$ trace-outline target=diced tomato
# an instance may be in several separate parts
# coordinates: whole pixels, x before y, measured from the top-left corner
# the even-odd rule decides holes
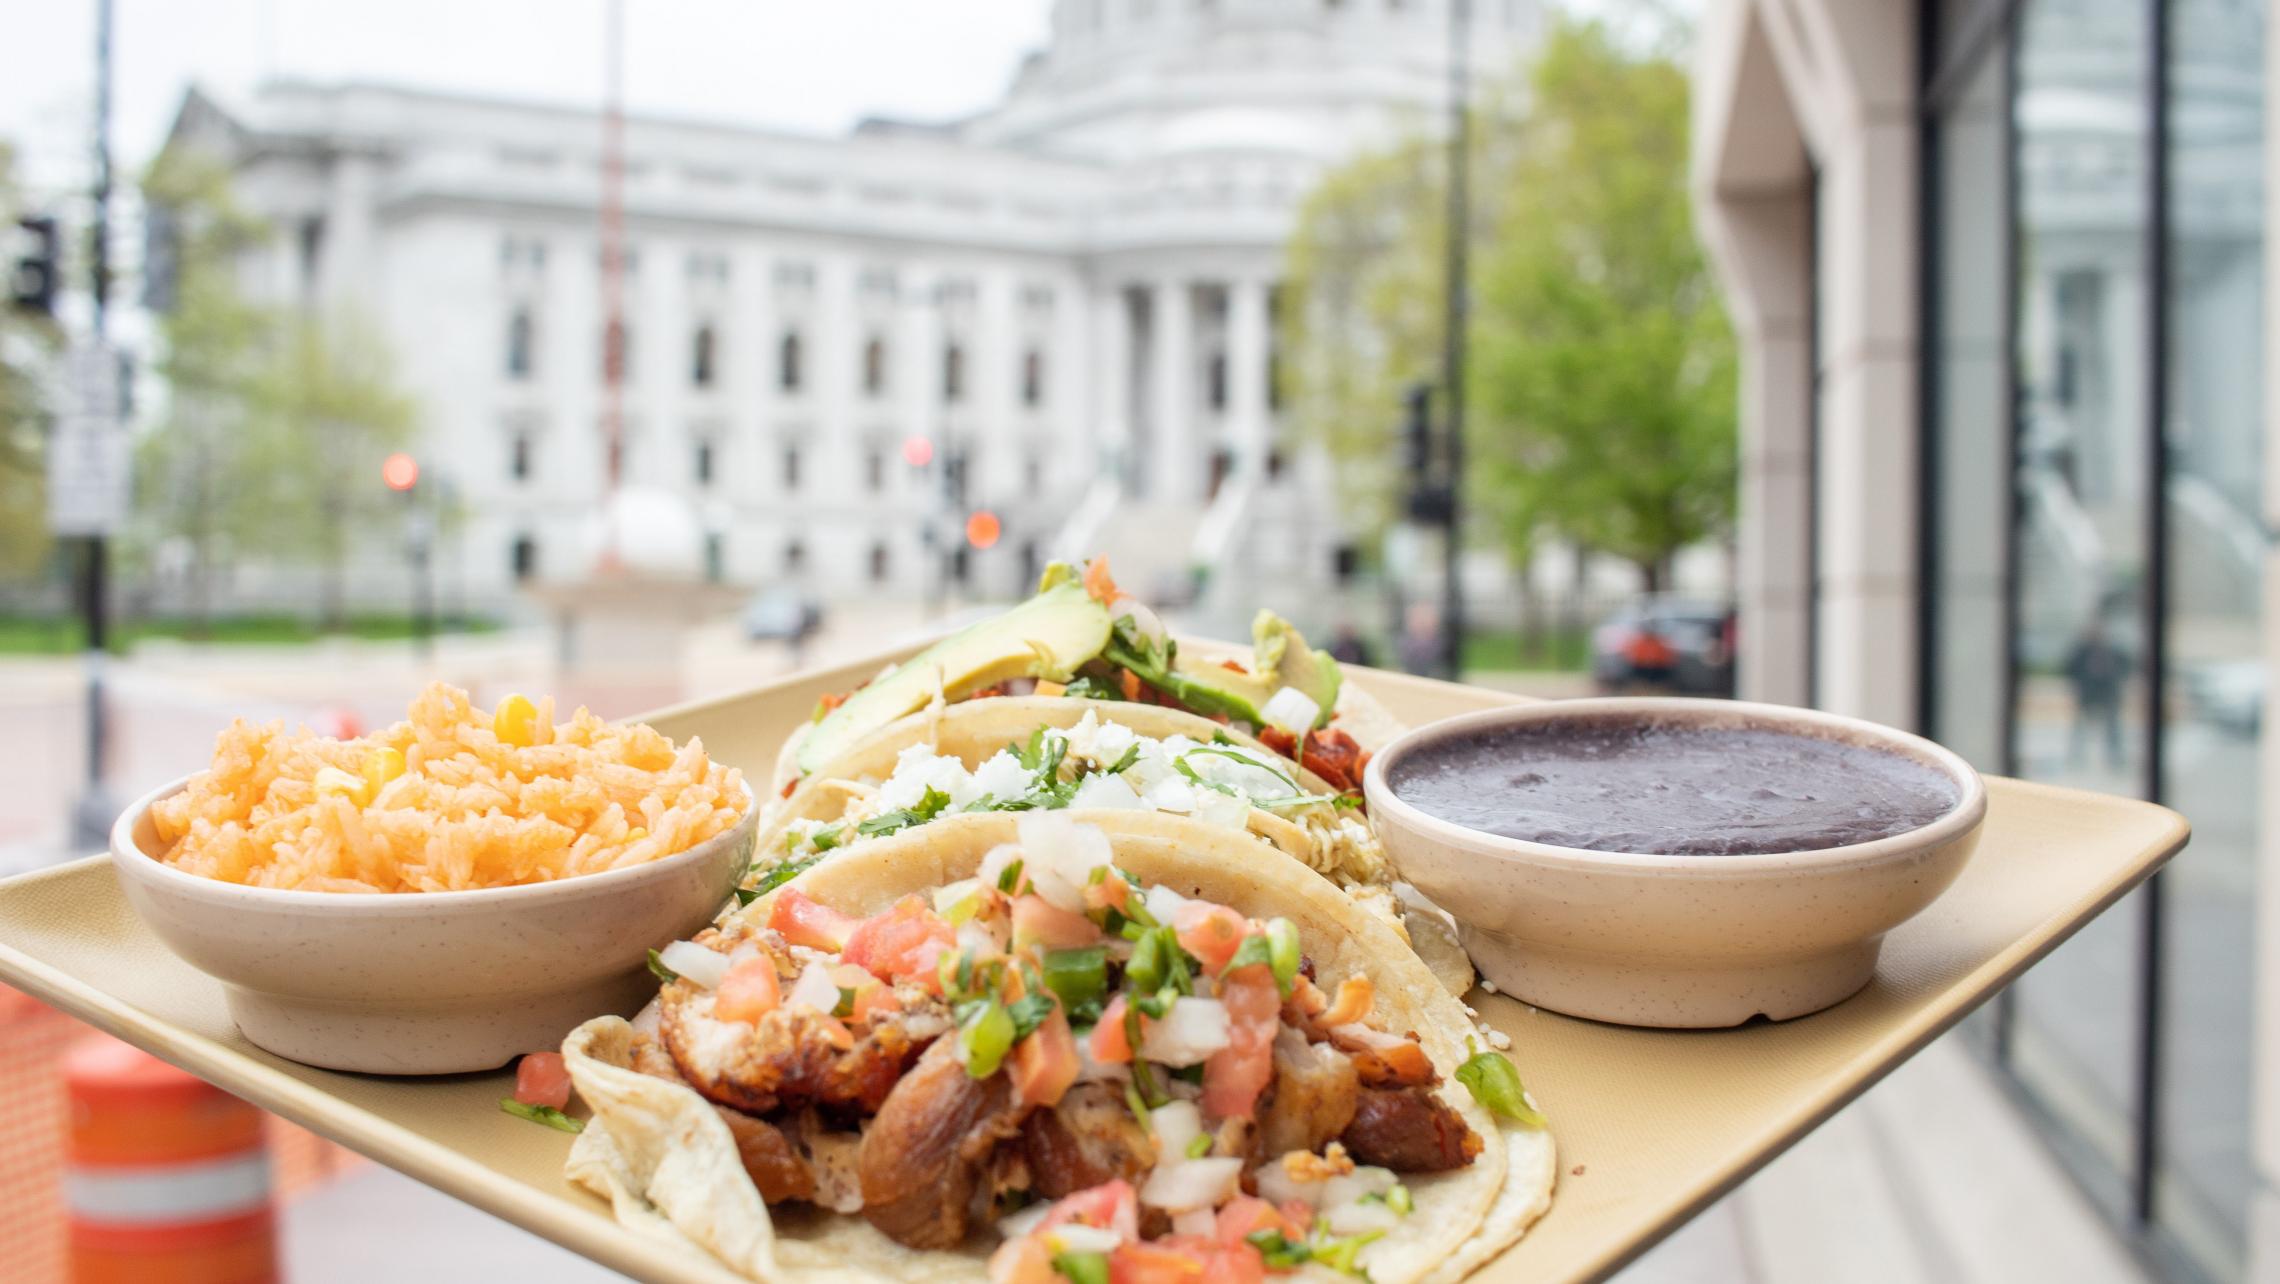
[[[1075,949],[1097,944],[1102,937],[1099,928],[1083,915],[1064,910],[1035,895],[1024,895],[1014,899],[1012,910],[1012,940],[1016,948],[1034,945],[1049,949]]]
[[[1367,757],[1348,733],[1338,728],[1322,728],[1310,732],[1301,759],[1302,765],[1342,792],[1358,787]]]
[[[1111,575],[1109,560],[1104,556],[1096,556],[1087,562],[1082,578],[1083,585],[1089,595],[1104,607],[1113,603],[1121,595]]]
[[[1110,1257],[1110,1284],[1197,1284],[1206,1278],[1205,1253],[1168,1239],[1150,1242],[1121,1243]]]
[[[1225,658],[1220,662],[1222,667],[1239,674],[1248,675],[1249,670],[1239,662],[1231,658]]]
[[[1355,975],[1340,982],[1335,999],[1321,1015],[1321,1023],[1327,1026],[1343,1025],[1365,1020],[1374,1006],[1374,988],[1367,976]]]
[[[839,951],[846,945],[857,926],[857,920],[821,904],[797,889],[788,887],[776,892],[768,922],[770,928],[779,932],[791,943],[828,951]]]
[[[1287,757],[1296,757],[1297,739],[1292,733],[1280,727],[1271,724],[1260,728],[1258,736],[1262,744],[1274,752]]]
[[[1120,690],[1125,700],[1137,702],[1142,699],[1143,685],[1138,677],[1129,670],[1119,669],[1118,678]]]
[[[536,1052],[523,1055],[518,1064],[514,1099],[526,1105],[550,1107],[559,1111],[568,1105],[572,1086],[562,1054],[556,1052]]]
[[[1270,969],[1264,964],[1251,964],[1221,979],[1218,995],[1229,1017],[1229,1043],[1205,1061],[1202,1106],[1209,1118],[1251,1118],[1261,1093],[1273,1076],[1272,1046],[1279,1026],[1280,997]]]
[[[1115,1231],[1129,1238],[1138,1238],[1137,1192],[1128,1181],[1120,1178],[1070,1194],[1056,1203],[1039,1223],[1039,1230],[1074,1223]]]
[[[992,1284],[1061,1284],[1061,1278],[1051,1265],[1054,1255],[1051,1247],[1041,1235],[1032,1234],[1004,1242],[993,1254],[988,1263],[988,1276]]]
[[[1267,1201],[1253,1196],[1239,1194],[1219,1210],[1215,1234],[1221,1245],[1242,1244],[1248,1235],[1264,1230],[1278,1230],[1291,1240],[1303,1239],[1303,1230],[1293,1225],[1283,1212]]]
[[[902,1012],[902,1003],[890,986],[878,982],[869,986],[857,989],[850,1014],[851,1019],[859,1023],[868,1022],[878,1015]]]
[[[1130,904],[1130,885],[1114,873],[1110,873],[1099,881],[1088,885],[1083,892],[1084,901],[1089,910],[1100,910],[1112,908],[1122,911]]]
[[[777,1009],[782,1001],[780,984],[773,961],[764,955],[745,959],[732,967],[715,990],[713,1014],[723,1021],[756,1023],[768,1013]]]
[[[786,781],[780,791],[780,797],[788,799],[796,790],[802,780],[799,776],[794,778]]]
[[[1214,974],[1224,968],[1236,952],[1249,926],[1244,916],[1227,907],[1206,901],[1190,900],[1180,905],[1171,918],[1179,944]]]
[[[1050,1016],[1012,1049],[1009,1064],[1012,1084],[1019,1100],[1025,1103],[1050,1107],[1056,1105],[1074,1083],[1081,1068],[1081,1061],[1066,1015],[1057,1006]]]
[[[905,896],[889,910],[860,922],[846,939],[842,959],[885,979],[918,977],[924,947],[930,944],[946,947],[955,940],[955,932],[946,921],[933,913],[919,896]],[[939,950],[925,956],[928,969]]]
[[[1279,1210],[1289,1228],[1285,1236],[1295,1240],[1305,1237],[1310,1229],[1314,1214],[1312,1207],[1301,1200],[1294,1199],[1284,1201]]]
[[[1105,1063],[1129,1063],[1134,1053],[1126,1029],[1127,999],[1119,993],[1106,1007],[1101,1018],[1089,1035],[1089,1050],[1093,1061]]]

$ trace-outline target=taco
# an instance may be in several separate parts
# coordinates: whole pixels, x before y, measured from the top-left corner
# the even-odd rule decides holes
[[[792,862],[949,816],[976,812],[1052,810],[1161,814],[1250,834],[1342,884],[1381,884],[1387,881],[1386,857],[1374,834],[1358,816],[1359,794],[1340,790],[1249,737],[1192,714],[1160,707],[1029,696],[985,700],[914,714],[887,725],[807,777],[770,813],[759,834],[758,853]]]
[[[822,864],[659,957],[669,981],[642,1017],[589,1020],[564,1041],[566,1066],[593,1115],[571,1150],[570,1179],[610,1199],[620,1219],[700,1246],[752,1279],[990,1279],[1000,1284],[1152,1278],[1151,1270],[1227,1279],[1343,1274],[1387,1284],[1456,1278],[1520,1236],[1550,1202],[1554,1143],[1507,1059],[1476,1048],[1476,1029],[1380,922],[1290,863],[1227,858],[1224,835],[1189,825],[1180,836],[1112,835],[1059,814],[981,815],[868,843]]]
[[[832,694],[819,703],[814,721],[787,741],[777,763],[774,782],[780,795],[881,728],[930,706],[1008,695],[1036,694],[1135,703],[1192,713],[1255,735],[1277,752],[1317,773],[1337,790],[1358,789],[1367,753],[1398,732],[1399,725],[1379,704],[1346,684],[1336,659],[1311,648],[1297,629],[1270,610],[1256,614],[1248,653],[1221,647],[1185,647],[1169,636],[1154,610],[1114,585],[1105,559],[1095,558],[1080,569],[1065,563],[1049,564],[1034,597],[937,642],[850,692]]]

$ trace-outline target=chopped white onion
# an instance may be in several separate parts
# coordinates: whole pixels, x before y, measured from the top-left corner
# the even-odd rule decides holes
[[[1330,1206],[1322,1217],[1332,1233],[1338,1236],[1348,1236],[1372,1231],[1389,1232],[1398,1225],[1401,1216],[1383,1202],[1347,1202]]]
[[[935,913],[947,915],[962,899],[980,889],[979,879],[965,879],[945,885],[933,893],[932,902]]]
[[[1105,832],[1056,812],[1031,812],[1022,814],[1016,826],[1024,856],[1026,876],[1035,884],[1037,894],[1058,908],[1077,914],[1084,911],[1083,892],[1094,869],[1113,866],[1113,849]]]
[[[1236,1157],[1212,1157],[1159,1164],[1151,1173],[1139,1192],[1140,1203],[1174,1212],[1215,1207],[1237,1193],[1243,1160]]]
[[[1199,1109],[1192,1102],[1176,1101],[1150,1110],[1150,1125],[1155,1137],[1159,1163],[1180,1161],[1186,1158],[1189,1145],[1203,1133],[1203,1120]]]
[[[978,869],[977,878],[980,884],[994,889],[1000,887],[1003,874],[1007,868],[1017,861],[1023,861],[1025,873],[1028,868],[1021,845],[1002,843],[993,847],[985,854]]]
[[[1112,1253],[1123,1241],[1123,1236],[1114,1230],[1075,1223],[1064,1223],[1047,1232],[1048,1236],[1059,1241],[1060,1251],[1076,1253]]]
[[[1214,1210],[1207,1208],[1183,1210],[1173,1215],[1171,1219],[1173,1233],[1177,1235],[1209,1237],[1216,1232],[1217,1216]]]
[[[664,966],[678,975],[705,989],[716,988],[732,966],[728,956],[686,940],[671,943],[660,951],[660,960]]]
[[[1190,997],[1175,998],[1163,1018],[1146,1023],[1139,1055],[1145,1060],[1173,1067],[1183,1067],[1202,1063],[1230,1043],[1229,1018],[1224,1004],[1216,1000]]]
[[[1071,799],[1070,808],[1143,809],[1145,805],[1122,775],[1095,774],[1085,778]]]
[[[1286,686],[1274,694],[1261,709],[1261,715],[1266,722],[1300,738],[1305,737],[1314,727],[1321,714],[1321,704],[1298,688]]]
[[[1332,1208],[1389,1190],[1398,1182],[1398,1178],[1390,1169],[1373,1166],[1359,1166],[1351,1173],[1330,1178],[1322,1184],[1321,1202],[1324,1207]]]
[[[1112,620],[1130,617],[1136,632],[1160,644],[1167,640],[1168,632],[1162,620],[1152,609],[1135,597],[1125,595],[1118,598],[1109,606],[1109,613]]]
[[[1147,911],[1158,923],[1170,923],[1180,908],[1187,903],[1189,898],[1183,896],[1164,885],[1158,884],[1147,888],[1144,898],[1144,904]]]
[[[839,988],[832,979],[826,966],[819,962],[810,962],[784,999],[786,1006],[804,1004],[820,1013],[829,1014],[837,1007],[840,997]]]
[[[1079,1037],[1076,1042],[1080,1060],[1079,1082],[1106,1082],[1119,1083],[1130,1080],[1131,1074],[1129,1063],[1100,1061],[1093,1056],[1090,1038]]]

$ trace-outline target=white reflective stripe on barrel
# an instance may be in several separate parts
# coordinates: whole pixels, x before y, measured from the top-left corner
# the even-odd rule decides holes
[[[64,1181],[66,1206],[79,1219],[103,1224],[136,1225],[193,1223],[239,1215],[260,1209],[270,1201],[269,1159],[264,1152],[211,1161],[158,1167],[78,1168],[68,1172]]]

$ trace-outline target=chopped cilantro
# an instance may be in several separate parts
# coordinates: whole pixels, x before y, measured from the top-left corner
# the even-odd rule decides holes
[[[501,1109],[507,1113],[560,1131],[574,1134],[582,1131],[584,1123],[552,1107],[528,1104],[509,1097],[501,1100]]]

